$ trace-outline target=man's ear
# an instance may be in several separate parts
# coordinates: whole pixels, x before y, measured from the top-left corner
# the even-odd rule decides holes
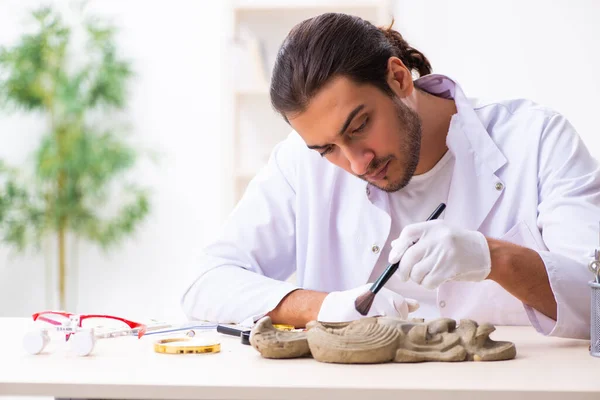
[[[387,64],[387,81],[389,86],[396,95],[400,98],[405,98],[411,95],[414,89],[414,85],[411,72],[398,57],[389,57]]]

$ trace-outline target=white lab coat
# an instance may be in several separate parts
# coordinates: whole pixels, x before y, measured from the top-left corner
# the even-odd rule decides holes
[[[447,138],[448,149],[455,155],[455,165],[444,219],[453,224],[537,250],[545,264],[558,307],[557,322],[525,305],[493,281],[444,283],[438,290],[437,297],[440,315],[458,320],[464,318],[501,325],[532,325],[542,334],[566,337],[588,338],[590,322],[590,289],[586,283],[593,279],[587,265],[589,251],[597,245],[600,214],[600,168],[568,121],[558,113],[525,100],[519,100],[482,104],[467,99],[459,85],[443,75],[428,75],[415,81],[416,85],[431,93],[455,100],[457,107]],[[207,247],[198,278],[182,297],[184,312],[191,318],[243,323],[255,320],[273,309],[285,295],[299,287],[326,292],[349,289],[366,283],[378,259],[389,255],[381,249],[389,236],[391,220],[389,212],[388,194],[335,166],[307,147],[293,131],[286,140],[276,146],[267,165],[251,183],[215,241]],[[284,281],[296,271],[297,286]]]

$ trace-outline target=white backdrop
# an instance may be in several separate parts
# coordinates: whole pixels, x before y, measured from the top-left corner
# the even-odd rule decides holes
[[[462,86],[467,96],[493,99],[514,98],[527,98],[551,107],[565,115],[573,124],[596,157],[600,157],[600,129],[596,120],[600,106],[600,23],[600,2],[593,0],[524,0],[481,1],[473,0],[422,0],[416,1],[402,0],[396,2],[394,26],[403,33],[406,39],[429,58],[435,72],[454,77]]]
[[[219,173],[223,151],[221,137],[230,127],[223,95],[224,52],[229,21],[226,2],[182,0],[158,1],[95,0],[89,4],[98,11],[113,16],[122,28],[120,46],[133,61],[138,75],[131,90],[130,115],[135,139],[163,153],[159,167],[143,166],[138,179],[152,186],[155,194],[153,213],[137,235],[107,257],[85,243],[79,247],[79,311],[116,313],[128,317],[180,318],[179,297],[184,286],[192,277],[202,247],[219,226],[227,210],[223,207],[224,177]],[[429,57],[435,72],[450,75],[461,83],[468,96],[492,98],[526,97],[559,110],[571,120],[595,155],[600,157],[600,141],[595,118],[599,110],[600,76],[600,56],[598,52],[600,3],[592,0],[460,1],[396,1],[395,9],[396,27],[405,38]],[[0,316],[24,316],[39,310],[43,303],[43,258],[39,256],[9,257],[7,249],[0,246]],[[41,130],[39,120],[29,116],[7,116],[0,113],[0,157],[16,163],[24,162],[30,154]],[[37,0],[0,0],[0,44],[10,43],[21,30],[20,15]],[[55,0],[54,3],[67,4],[67,0]]]

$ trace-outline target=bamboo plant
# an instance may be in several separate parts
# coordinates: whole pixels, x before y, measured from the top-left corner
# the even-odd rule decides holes
[[[117,122],[126,106],[126,86],[132,75],[130,63],[118,55],[115,40],[116,28],[98,19],[84,19],[78,27],[67,24],[61,14],[52,8],[44,7],[31,12],[34,33],[24,33],[12,47],[0,47],[0,106],[5,110],[19,110],[43,115],[46,122],[45,131],[33,155],[33,162],[20,168],[10,167],[0,160],[0,246],[9,246],[21,253],[31,247],[39,250],[43,239],[55,237],[57,260],[58,308],[65,308],[67,263],[67,235],[79,237],[108,249],[132,233],[149,212],[149,195],[146,189],[127,180],[128,173],[136,164],[141,152],[125,141],[123,127]],[[73,41],[74,32],[84,32],[85,40]]]

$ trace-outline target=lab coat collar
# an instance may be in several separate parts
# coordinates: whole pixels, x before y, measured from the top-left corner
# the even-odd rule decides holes
[[[451,126],[448,137],[447,144],[450,150],[454,153],[462,148],[471,148],[474,152],[479,162],[487,164],[488,168],[494,172],[506,164],[506,158],[491,138],[473,109],[471,104],[458,83],[446,76],[438,74],[430,74],[415,80],[414,84],[421,89],[436,96],[454,100],[457,108],[457,113],[453,119],[459,121],[457,126]],[[461,131],[463,135],[459,135]]]
[[[447,146],[456,159],[444,219],[452,224],[476,231],[481,225],[504,190],[504,183],[495,175],[496,171],[506,164],[506,158],[492,139],[459,85],[445,75],[427,75],[414,81],[416,86],[432,94],[446,98],[454,99],[458,111],[452,118],[447,138]],[[472,196],[477,196],[479,200],[473,201]]]

